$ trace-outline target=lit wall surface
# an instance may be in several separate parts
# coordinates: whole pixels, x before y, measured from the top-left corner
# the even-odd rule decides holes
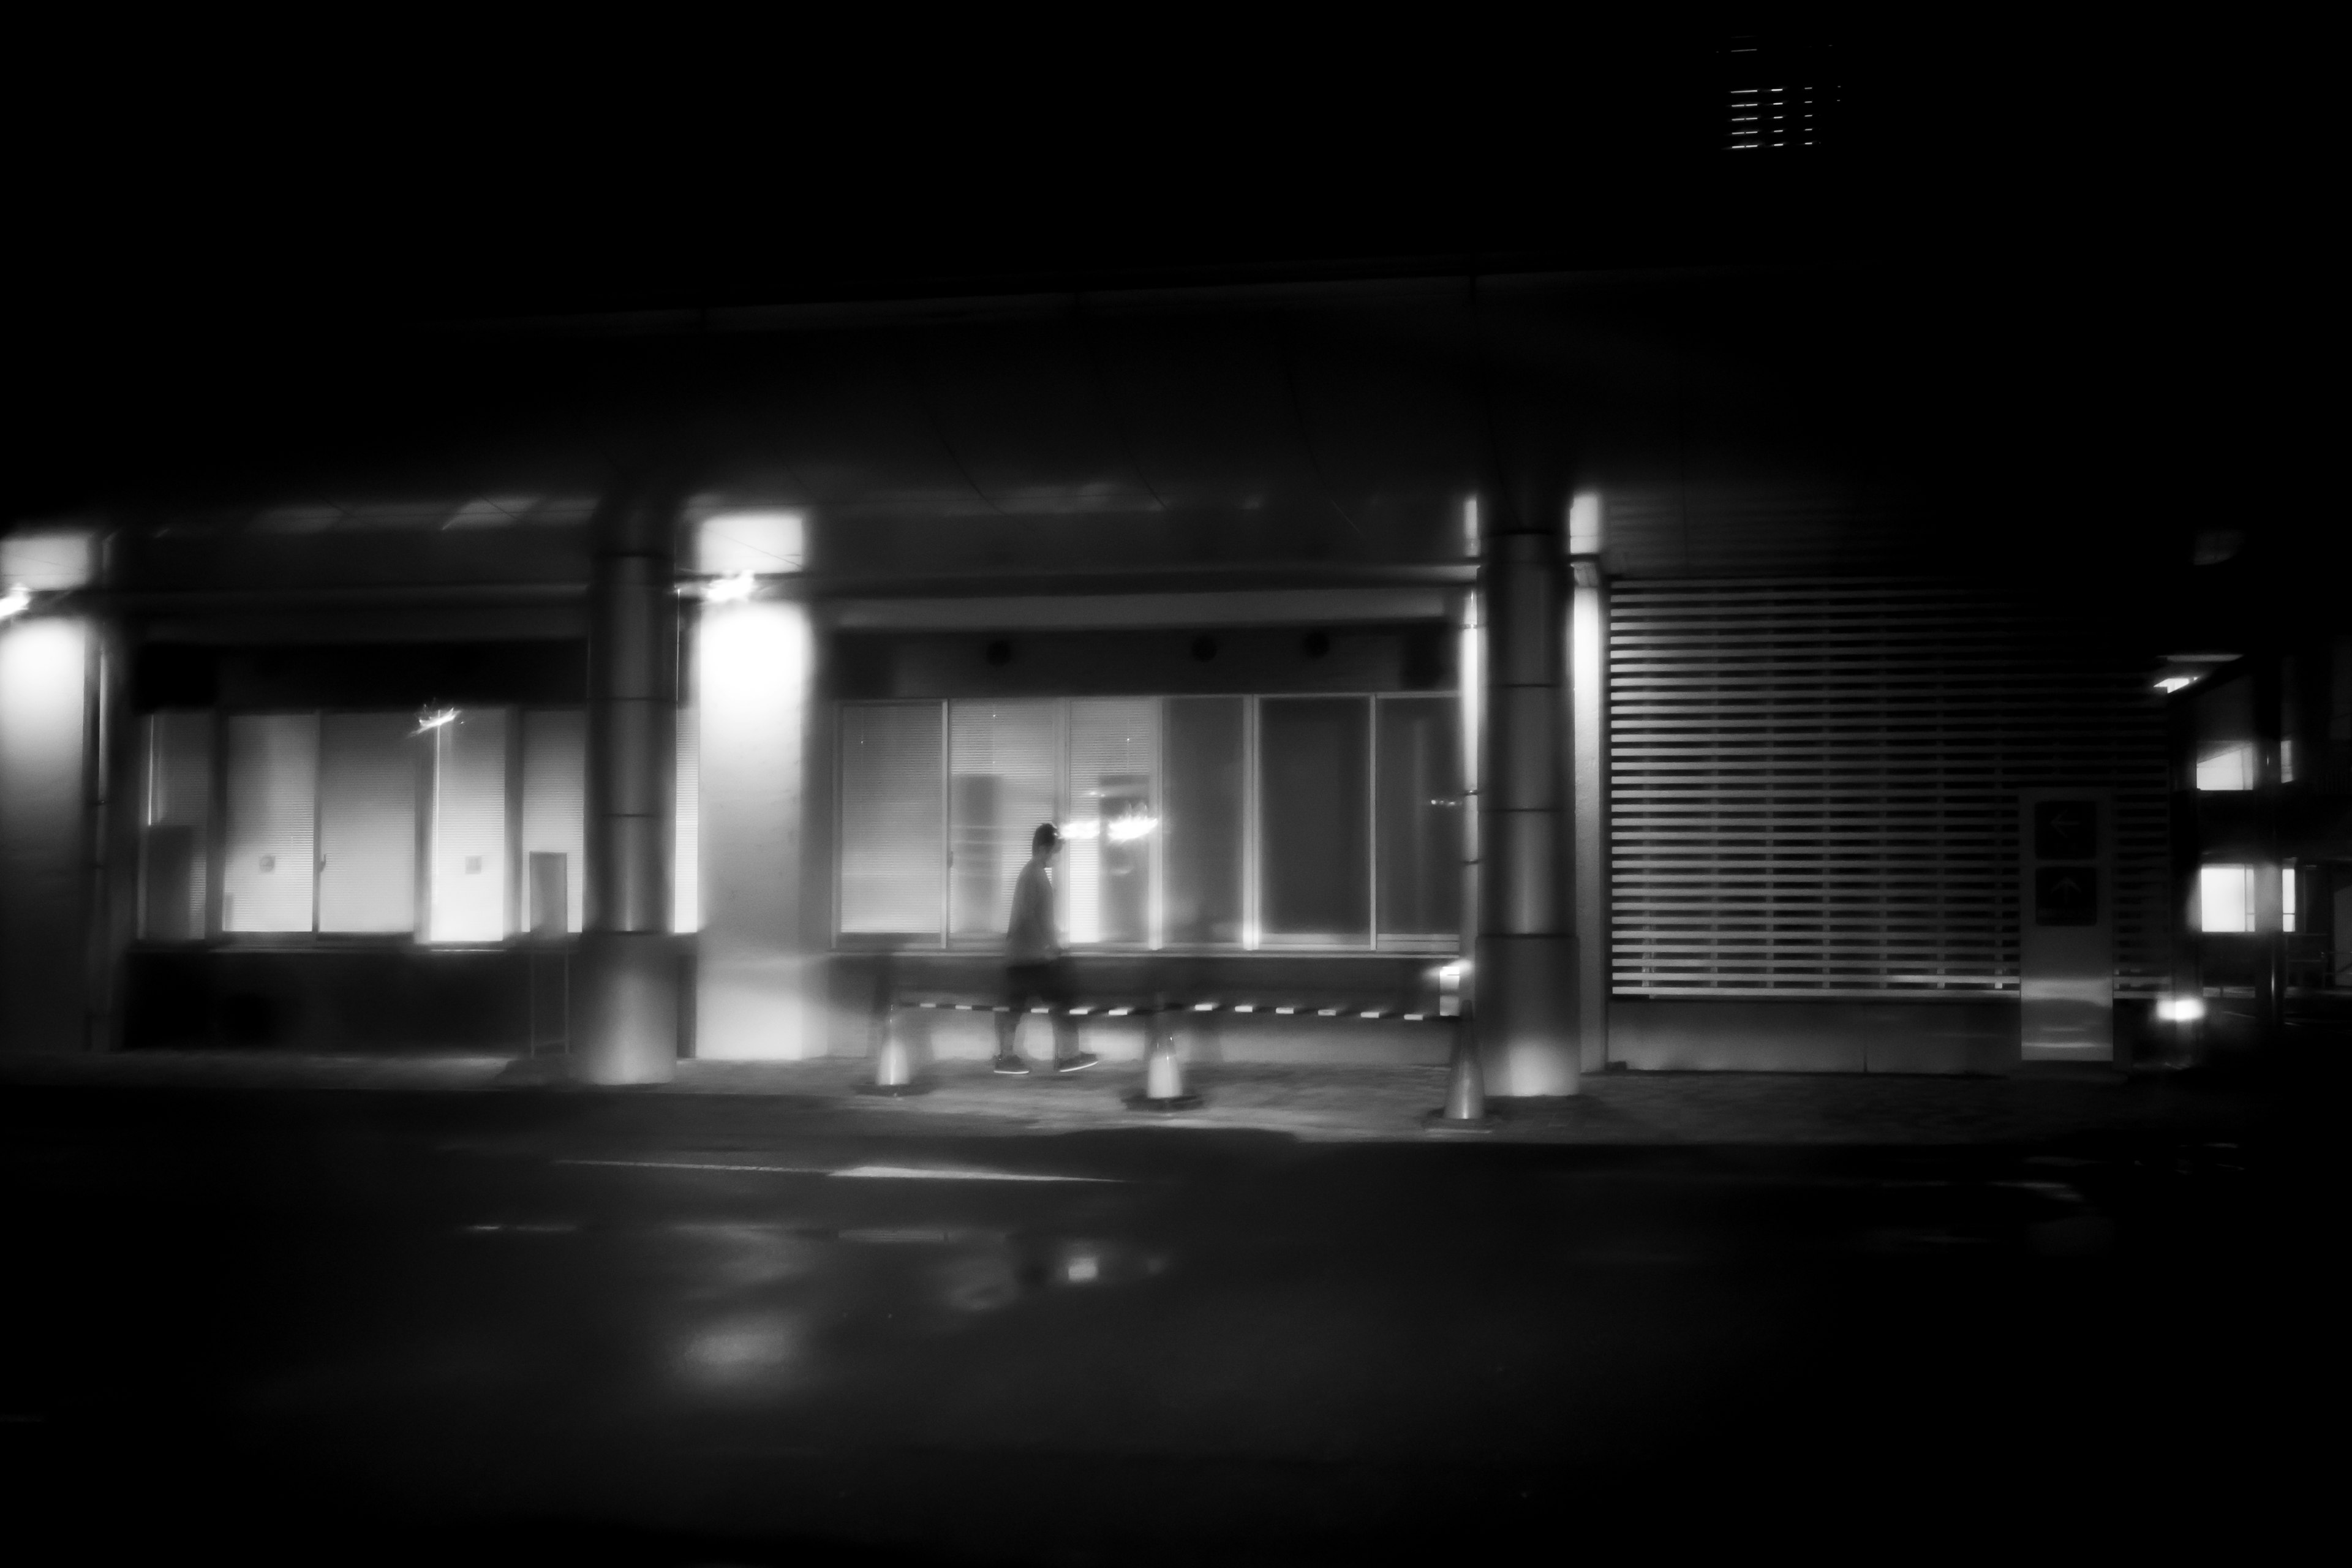
[[[694,706],[701,742],[697,754],[695,836],[699,847],[695,1055],[706,1058],[801,1058],[824,1053],[823,1015],[812,994],[823,972],[801,915],[809,690],[814,651],[806,611],[798,604],[751,599],[704,607],[696,636]]]
[[[79,621],[43,617],[0,626],[0,1049],[83,1049],[85,1012],[83,775],[89,632]]]

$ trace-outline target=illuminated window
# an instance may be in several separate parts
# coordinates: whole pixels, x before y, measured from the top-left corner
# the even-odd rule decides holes
[[[2237,744],[2207,752],[2200,756],[2196,765],[2196,788],[2200,791],[2246,791],[2254,788],[2254,752],[2252,744]]]
[[[841,847],[839,864],[839,929],[845,934],[939,938],[941,931],[945,863],[942,711],[936,702],[844,705],[840,728]]]
[[[1375,779],[1378,837],[1375,849],[1381,931],[1391,933],[1442,934],[1458,931],[1462,870],[1463,796],[1456,697],[1381,698],[1378,714],[1378,769]]]
[[[205,936],[212,812],[213,715],[208,711],[164,711],[150,716],[142,843],[141,935],[153,941],[191,941]]]
[[[509,715],[503,708],[462,710],[455,721],[429,731],[433,771],[428,820],[426,941],[439,942],[501,941],[510,930],[507,774]]]
[[[330,932],[404,932],[415,928],[418,774],[425,749],[416,740],[413,718],[400,713],[325,714],[320,726],[318,930]]]
[[[1165,875],[1164,939],[1172,944],[1238,945],[1244,937],[1246,700],[1239,696],[1169,699],[1164,704],[1166,771],[1164,840]]]
[[[674,933],[691,933],[701,929],[701,904],[699,844],[699,716],[691,706],[681,706],[677,716],[676,765],[673,782],[672,904],[670,928]]]
[[[1360,698],[1282,698],[1260,700],[1259,725],[1261,924],[1265,940],[1360,944],[1370,937],[1370,703]]]
[[[1055,823],[1066,844],[1055,871],[1065,941],[1080,947],[1327,947],[1449,950],[1458,941],[1463,843],[1462,744],[1456,698],[1437,696],[1211,697],[844,703],[841,707],[839,931],[842,936],[986,948],[1002,942],[1013,889],[1039,823]]]
[[[234,715],[226,722],[226,786],[222,928],[232,933],[294,933],[315,929],[314,868],[320,722],[315,713]]]
[[[2297,865],[2290,859],[2281,869],[2281,909],[2283,931],[2292,933],[2297,931],[2298,908]]]
[[[1060,703],[1050,701],[958,701],[950,703],[949,763],[950,935],[994,942],[1008,927],[1013,883],[1029,857],[1034,829],[1061,818],[1059,780]],[[1060,914],[1066,931],[1071,908],[1064,870]]]
[[[201,941],[213,932],[207,902],[217,877],[217,931],[226,935],[416,936],[430,942],[500,942],[526,928],[554,935],[581,929],[585,719],[578,710],[537,710],[519,716],[506,708],[446,710],[427,725],[413,711],[268,713],[157,712],[147,719],[141,856],[140,932],[147,941]],[[206,849],[214,829],[214,735],[222,745],[217,866]]]
[[[2201,868],[2199,885],[2200,929],[2206,933],[2242,933],[2255,931],[2254,871],[2247,865],[2210,865]]]
[[[584,849],[585,714],[581,709],[526,712],[523,719],[520,832],[525,873],[521,922],[524,930],[547,936],[581,931],[584,913]]]
[[[1153,941],[1160,829],[1159,705],[1149,699],[1074,700],[1069,705],[1067,742],[1070,798],[1062,826],[1066,840],[1059,870],[1066,940],[1077,943],[1145,945]]]

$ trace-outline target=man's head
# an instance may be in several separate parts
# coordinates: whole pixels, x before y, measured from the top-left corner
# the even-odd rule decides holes
[[[1056,827],[1051,823],[1040,824],[1033,835],[1033,859],[1049,859],[1056,854],[1061,845],[1061,837]]]

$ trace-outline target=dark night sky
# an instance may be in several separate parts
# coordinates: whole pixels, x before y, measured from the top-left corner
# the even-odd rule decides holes
[[[1913,25],[1748,7],[1551,31],[1366,25],[1322,38],[1136,22],[1119,33],[785,26],[772,34],[498,39],[392,32],[332,39],[152,34],[135,58],[85,38],[26,51],[35,87],[20,114],[15,356],[31,398],[11,512],[74,504],[159,425],[239,419],[267,388],[368,364],[377,333],[434,320],[1296,276],[1833,262],[1875,268],[1927,341],[1968,346],[1950,372],[2049,472],[2067,469],[2124,514],[2171,513],[2224,498],[2259,531],[2311,507],[2282,455],[2318,438],[2317,415],[2266,357],[2311,329],[2296,284],[2319,260],[2270,191],[2295,113],[2268,76],[2293,42],[2011,26],[1993,16]],[[1831,43],[1843,100],[1841,144],[1822,154],[1741,161],[1719,150],[1726,45],[1737,34],[1782,48]]]

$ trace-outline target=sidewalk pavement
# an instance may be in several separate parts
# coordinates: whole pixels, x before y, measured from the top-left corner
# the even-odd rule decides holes
[[[864,1058],[828,1058],[799,1062],[684,1061],[669,1084],[600,1089],[567,1082],[559,1060],[439,1055],[350,1057],[265,1052],[188,1051],[72,1056],[0,1054],[0,1089],[16,1086],[776,1097],[793,1117],[839,1117],[855,1131],[1016,1135],[1150,1124],[1281,1131],[1312,1142],[1425,1141],[1419,1118],[1444,1101],[1444,1068],[1225,1065],[1192,1068],[1187,1085],[1204,1098],[1202,1108],[1171,1116],[1127,1110],[1120,1097],[1140,1086],[1132,1066],[1108,1064],[1070,1078],[996,1078],[981,1063],[940,1063],[927,1075],[928,1093],[891,1098],[860,1093],[873,1069]],[[2088,1135],[2225,1142],[2242,1135],[2258,1112],[2252,1094],[2159,1076],[2030,1069],[2010,1078],[1708,1073],[1608,1073],[1588,1076],[1576,1098],[1492,1102],[1501,1116],[1490,1137],[1500,1142],[1617,1145],[1913,1145],[2040,1144]]]

